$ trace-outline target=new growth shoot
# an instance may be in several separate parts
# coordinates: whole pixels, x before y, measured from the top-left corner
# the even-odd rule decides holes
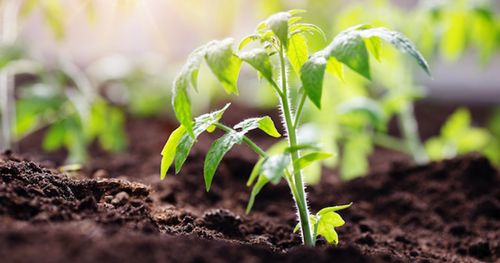
[[[168,169],[173,162],[177,174],[186,160],[190,150],[199,135],[206,131],[211,132],[216,129],[222,130],[225,134],[213,143],[207,153],[204,165],[205,190],[209,190],[218,165],[224,156],[234,145],[244,143],[260,156],[246,184],[253,187],[247,209],[250,211],[257,195],[267,183],[277,184],[283,180],[288,184],[296,204],[299,221],[295,231],[300,230],[303,242],[306,246],[314,246],[318,236],[322,236],[331,244],[338,245],[338,237],[335,228],[341,226],[345,223],[338,211],[348,208],[351,204],[323,208],[313,215],[309,211],[302,174],[304,168],[315,162],[331,157],[331,153],[322,152],[316,145],[302,144],[297,135],[297,129],[301,124],[301,115],[305,104],[308,100],[320,109],[324,72],[330,72],[338,77],[342,77],[344,65],[365,77],[370,79],[369,60],[369,51],[377,55],[382,41],[388,42],[398,49],[413,56],[421,67],[428,71],[428,65],[411,42],[399,33],[383,28],[373,28],[367,25],[354,26],[337,35],[330,44],[322,50],[309,55],[307,34],[319,34],[325,37],[323,31],[315,25],[301,22],[300,14],[302,10],[276,13],[258,25],[255,33],[245,38],[240,42],[238,51],[233,50],[233,40],[212,41],[192,52],[181,72],[174,81],[172,104],[180,126],[172,132],[162,151],[161,179],[165,178]],[[266,152],[245,135],[252,129],[259,129],[271,136],[276,138],[281,136],[270,118],[266,116],[247,119],[230,128],[219,121],[230,104],[217,111],[199,116],[193,120],[188,92],[190,88],[197,91],[197,77],[200,65],[204,59],[227,93],[238,94],[237,82],[241,64],[246,63],[253,67],[263,79],[268,82],[278,98],[285,130],[287,134],[284,147],[272,147]],[[300,78],[301,87],[293,87],[288,74],[295,74]],[[244,50],[250,42],[254,42],[260,47]],[[290,99],[297,96],[296,102]]]

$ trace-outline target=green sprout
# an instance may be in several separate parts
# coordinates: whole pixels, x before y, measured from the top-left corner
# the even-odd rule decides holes
[[[205,131],[211,132],[216,129],[222,130],[225,134],[214,142],[207,153],[204,164],[204,175],[206,190],[209,190],[218,165],[226,153],[236,144],[245,143],[260,156],[250,176],[247,184],[253,187],[247,209],[247,214],[251,209],[257,195],[267,183],[278,184],[284,179],[291,190],[297,209],[299,221],[297,230],[301,230],[303,245],[314,246],[318,235],[322,236],[331,244],[338,244],[338,236],[334,228],[343,225],[344,221],[337,212],[351,206],[351,204],[324,208],[314,215],[309,213],[302,170],[313,163],[329,158],[333,155],[322,151],[318,145],[303,143],[297,132],[305,102],[309,101],[319,109],[321,105],[323,79],[326,71],[341,77],[345,65],[366,78],[370,78],[369,52],[377,52],[383,40],[398,49],[411,55],[425,71],[429,71],[427,63],[411,42],[401,34],[384,28],[374,28],[368,25],[355,26],[342,32],[325,48],[311,55],[308,50],[307,35],[318,34],[324,37],[323,31],[315,25],[301,22],[301,17],[297,16],[302,10],[276,13],[258,25],[256,32],[240,41],[238,52],[233,50],[233,40],[212,41],[191,53],[186,64],[174,81],[172,104],[180,126],[172,132],[162,151],[161,179],[165,178],[168,168],[174,163],[176,174],[180,171],[197,137]],[[267,116],[247,119],[230,128],[219,121],[230,104],[217,111],[199,116],[193,120],[188,89],[197,90],[197,77],[200,65],[204,59],[227,93],[238,94],[237,82],[241,64],[246,63],[255,69],[261,77],[267,81],[278,98],[285,130],[287,135],[285,147],[281,142],[265,151],[255,144],[246,134],[253,129],[260,129],[272,137],[281,137],[271,119]],[[290,77],[292,73],[300,79],[300,86],[294,87]],[[247,51],[241,51],[251,43],[258,46]]]

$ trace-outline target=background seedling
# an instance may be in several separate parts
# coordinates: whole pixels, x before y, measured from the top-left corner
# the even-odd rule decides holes
[[[309,56],[306,37],[309,33],[325,35],[316,25],[301,22],[300,10],[293,10],[272,15],[257,27],[256,33],[243,39],[240,44],[238,53],[233,50],[233,41],[229,39],[211,42],[197,49],[189,56],[188,61],[174,82],[172,102],[176,116],[181,125],[171,135],[162,151],[161,178],[164,178],[170,165],[174,162],[176,173],[181,169],[196,138],[204,131],[211,131],[217,128],[223,130],[226,134],[214,142],[208,151],[205,160],[204,170],[205,186],[209,190],[218,165],[225,154],[236,144],[245,143],[261,157],[251,173],[248,184],[253,186],[249,204],[247,211],[249,211],[259,191],[269,182],[276,184],[283,179],[288,183],[297,206],[299,221],[298,227],[301,231],[303,243],[309,246],[314,246],[318,235],[324,236],[330,244],[338,244],[338,238],[334,228],[345,224],[336,212],[349,206],[336,206],[322,209],[316,215],[311,215],[308,208],[302,172],[305,167],[312,163],[330,157],[329,153],[318,151],[315,145],[300,143],[297,133],[304,104],[308,100],[320,109],[322,100],[323,79],[326,69],[341,77],[343,64],[366,78],[370,79],[369,50],[366,43],[371,43],[373,52],[377,52],[377,47],[381,41],[386,41],[398,49],[411,55],[425,71],[429,71],[427,63],[409,40],[399,33],[383,28],[374,28],[368,25],[355,26],[342,32],[325,48]],[[232,127],[228,127],[220,122],[222,115],[229,105],[220,110],[192,119],[188,88],[197,89],[197,77],[200,64],[204,59],[227,93],[238,94],[237,81],[241,63],[245,62],[254,68],[262,78],[269,82],[278,98],[287,137],[286,147],[280,151],[278,145],[266,153],[246,136],[247,132],[254,129],[260,129],[274,138],[280,136],[269,117],[262,117],[247,119]],[[288,72],[289,67],[300,79],[301,86],[294,88],[289,79]],[[246,51],[240,51],[251,42],[257,42],[260,46]],[[275,73],[276,68],[280,73]],[[291,98],[297,98],[294,102]]]

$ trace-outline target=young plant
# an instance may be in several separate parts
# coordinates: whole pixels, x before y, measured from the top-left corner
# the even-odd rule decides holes
[[[174,82],[172,104],[180,126],[171,134],[162,151],[161,179],[165,178],[168,169],[173,162],[177,174],[180,170],[197,137],[204,131],[222,130],[226,133],[214,142],[207,153],[204,165],[205,190],[209,190],[218,165],[225,154],[236,144],[245,143],[260,156],[248,180],[248,185],[253,187],[246,212],[251,210],[256,196],[267,183],[278,184],[281,180],[285,180],[290,189],[296,204],[299,221],[296,231],[300,229],[303,243],[308,246],[315,246],[317,236],[322,236],[331,244],[338,244],[338,238],[335,228],[345,224],[337,211],[348,208],[351,204],[324,208],[314,215],[309,212],[303,179],[303,169],[313,163],[331,157],[331,153],[322,152],[317,145],[304,143],[298,137],[297,133],[305,103],[310,100],[316,107],[321,108],[323,78],[326,70],[340,76],[343,64],[369,79],[370,77],[367,42],[376,50],[382,40],[415,57],[420,65],[427,71],[427,64],[415,47],[401,34],[382,28],[373,28],[367,25],[356,26],[348,29],[336,36],[327,47],[309,56],[306,35],[312,33],[324,34],[320,28],[312,24],[300,22],[302,10],[276,13],[259,24],[255,33],[243,39],[240,43],[238,52],[233,50],[233,40],[213,41],[197,49],[189,56],[188,61]],[[259,129],[273,137],[281,136],[268,116],[247,119],[230,128],[219,121],[229,104],[217,111],[199,116],[193,120],[188,92],[190,88],[197,90],[197,76],[202,59],[204,59],[227,93],[238,94],[237,81],[241,64],[245,62],[255,69],[269,84],[278,98],[285,130],[287,135],[285,147],[282,142],[265,152],[245,135],[251,130]],[[296,74],[300,79],[301,87],[293,87],[289,74]],[[251,42],[256,42],[259,47],[244,51],[240,51]],[[297,101],[291,101],[292,97],[297,97]]]

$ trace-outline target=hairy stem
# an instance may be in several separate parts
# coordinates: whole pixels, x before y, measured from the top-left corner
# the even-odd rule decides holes
[[[307,205],[305,190],[301,171],[296,162],[300,157],[299,152],[296,150],[291,151],[292,171],[293,176],[289,183],[294,185],[290,186],[296,202],[301,227],[302,239],[303,243],[307,246],[314,246],[314,239],[311,231],[312,229],[310,224],[309,213]],[[292,109],[289,101],[287,88],[286,67],[283,44],[281,46],[279,54],[281,67],[281,74],[282,96],[280,96],[280,100],[282,108],[288,137],[289,147],[293,149],[298,145],[295,124],[292,117]],[[296,114],[300,114],[298,111]]]

